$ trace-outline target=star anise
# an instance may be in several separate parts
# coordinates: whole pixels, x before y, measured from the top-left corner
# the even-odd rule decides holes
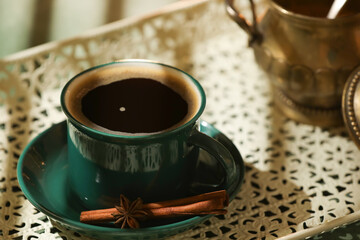
[[[134,201],[130,202],[124,195],[120,195],[120,205],[115,207],[118,211],[119,212],[111,214],[116,218],[115,224],[117,227],[124,228],[139,228],[139,220],[145,219],[148,214],[142,207],[143,203],[141,199],[142,198],[138,198]]]

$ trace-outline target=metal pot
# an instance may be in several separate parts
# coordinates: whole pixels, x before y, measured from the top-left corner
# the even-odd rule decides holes
[[[341,101],[345,83],[351,73],[360,62],[360,13],[333,19],[308,16],[289,11],[284,7],[289,0],[273,0],[269,2],[269,7],[261,18],[256,17],[254,3],[250,0],[253,16],[253,24],[249,23],[238,11],[234,6],[234,0],[226,0],[226,8],[229,15],[249,36],[249,45],[253,48],[256,61],[269,77],[273,88],[275,104],[289,117],[304,123],[322,126],[329,126],[342,124],[341,107]],[[356,8],[360,10],[360,1],[355,0]]]

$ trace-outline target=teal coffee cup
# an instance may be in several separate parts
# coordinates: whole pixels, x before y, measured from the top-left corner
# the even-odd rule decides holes
[[[124,194],[130,199],[141,197],[145,203],[182,197],[180,193],[184,193],[184,189],[189,188],[190,174],[196,165],[200,148],[212,155],[219,163],[225,173],[224,186],[234,178],[236,169],[233,157],[225,147],[214,139],[198,131],[198,120],[204,110],[206,99],[203,88],[193,77],[181,70],[161,63],[143,60],[123,60],[94,67],[74,76],[65,86],[61,94],[61,103],[63,110],[67,117],[69,174],[68,178],[71,191],[87,209],[97,209],[111,207],[118,203],[120,194]]]

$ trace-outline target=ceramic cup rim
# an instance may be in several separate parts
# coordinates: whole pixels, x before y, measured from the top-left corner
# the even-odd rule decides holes
[[[176,67],[163,63],[157,61],[142,59],[123,59],[102,64],[89,68],[77,74],[68,81],[62,89],[60,97],[60,101],[63,113],[67,116],[68,121],[69,121],[76,127],[80,130],[87,133],[107,139],[111,139],[136,140],[140,140],[151,139],[170,136],[179,132],[196,122],[203,112],[205,108],[206,102],[206,97],[204,89],[196,79],[186,72]],[[117,134],[101,131],[97,129],[92,128],[82,123],[73,116],[70,112],[68,108],[65,103],[65,97],[67,90],[72,83],[79,77],[85,74],[98,69],[109,66],[127,64],[133,64],[136,63],[140,64],[146,67],[150,67],[155,65],[163,67],[171,71],[175,71],[180,73],[194,84],[199,95],[199,106],[195,114],[187,121],[185,123],[167,131],[167,130],[159,132],[152,133],[144,135],[137,135]]]

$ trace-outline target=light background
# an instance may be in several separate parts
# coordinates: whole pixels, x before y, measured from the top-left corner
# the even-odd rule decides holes
[[[159,8],[177,0],[0,0],[0,58],[11,54],[46,42],[68,38],[87,30],[107,23],[119,20],[126,17],[143,14]]]

